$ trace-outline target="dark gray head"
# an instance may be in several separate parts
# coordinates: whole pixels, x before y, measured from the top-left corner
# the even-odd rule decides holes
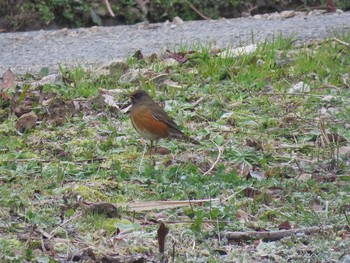
[[[146,100],[150,100],[151,99],[147,92],[143,90],[139,89],[139,90],[134,91],[130,96],[132,104],[134,105],[144,101]]]

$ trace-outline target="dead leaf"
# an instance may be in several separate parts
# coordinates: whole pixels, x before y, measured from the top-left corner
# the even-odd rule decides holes
[[[265,177],[265,176],[263,171],[250,170],[249,173],[248,178],[254,178],[260,181],[266,178]]]
[[[31,111],[31,112],[24,114],[17,120],[16,125],[15,125],[17,130],[22,133],[29,129],[34,128],[38,119],[37,114],[36,116],[35,112]]]
[[[167,148],[163,147],[159,147],[153,151],[152,154],[166,155],[171,153],[171,151]]]
[[[88,207],[88,211],[91,211],[92,213],[103,214],[107,216],[105,217],[112,218],[117,217],[118,213],[117,207],[114,205],[110,203],[94,203],[96,204],[92,204]]]
[[[248,138],[245,140],[245,144],[249,147],[252,147],[256,149],[257,150],[261,150],[262,148],[262,142],[257,140],[253,140],[253,139]]]
[[[245,196],[251,198],[252,198],[257,195],[261,193],[261,191],[252,187],[248,187],[243,191],[245,192]]]
[[[3,74],[1,79],[0,86],[0,91],[1,91],[5,89],[11,89],[15,87],[15,76],[13,72],[9,69],[7,69]]]
[[[110,107],[112,107],[116,109],[119,109],[119,107],[116,103],[113,96],[112,96],[108,94],[102,94],[102,97],[104,97],[104,102]]]
[[[287,230],[292,229],[291,225],[290,225],[289,221],[285,221],[283,222],[278,226],[279,228],[279,230]]]
[[[166,236],[169,232],[169,228],[167,228],[163,222],[161,222],[159,228],[157,232],[157,236],[159,248],[159,251],[160,253],[164,253],[165,249],[165,240]]]
[[[310,86],[302,81],[301,81],[297,83],[291,87],[288,91],[288,93],[306,93],[310,92]]]

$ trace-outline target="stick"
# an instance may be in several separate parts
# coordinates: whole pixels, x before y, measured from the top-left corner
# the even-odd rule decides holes
[[[115,15],[108,1],[109,0],[104,0],[104,2],[109,13],[112,17],[115,17]]]
[[[205,20],[211,20],[211,18],[207,16],[202,13],[187,0],[184,0],[184,2],[188,4],[192,10],[196,12],[199,16]]]
[[[221,149],[216,143],[212,141],[213,145],[214,143],[218,150],[218,155],[215,161],[210,168],[210,169],[206,171],[203,175],[206,175],[211,172],[219,161],[221,157],[222,153]]]

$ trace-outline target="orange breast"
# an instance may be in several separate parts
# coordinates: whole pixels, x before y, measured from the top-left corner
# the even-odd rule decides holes
[[[154,118],[151,111],[146,107],[140,105],[140,106],[132,108],[131,111],[131,117],[132,123],[134,127],[139,134],[146,139],[153,140],[158,140],[161,138],[165,138],[169,136],[169,127],[165,123]]]

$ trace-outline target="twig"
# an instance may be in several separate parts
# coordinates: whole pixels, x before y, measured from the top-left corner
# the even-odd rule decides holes
[[[112,17],[115,17],[115,15],[110,5],[108,0],[104,0],[104,2],[109,13]]]
[[[285,237],[294,235],[299,233],[306,234],[308,235],[317,233],[332,228],[329,226],[325,226],[327,227],[310,227],[298,229],[283,230],[273,231],[258,231],[236,232],[223,232],[222,235],[223,236],[230,240],[257,240],[262,239],[266,241],[275,241],[281,239]]]
[[[192,104],[193,108],[194,108],[200,104],[204,99],[204,97],[200,97],[199,99]]]
[[[51,236],[55,235],[54,234],[57,230],[59,228],[71,221],[75,220],[77,218],[82,216],[82,213],[78,213],[78,214],[72,217],[60,224],[55,228],[51,231],[49,235]]]
[[[208,170],[202,175],[206,175],[212,171],[221,158],[222,152],[221,148],[214,142],[212,140],[213,145],[214,143],[218,150],[218,155],[215,161],[212,165],[209,170]]]
[[[345,47],[350,47],[350,43],[348,43],[339,39],[335,37],[334,37],[331,39],[341,44],[347,46]]]
[[[207,16],[202,13],[194,6],[187,0],[184,0],[184,2],[188,4],[192,10],[196,12],[199,16],[205,20],[212,20],[211,18]]]

